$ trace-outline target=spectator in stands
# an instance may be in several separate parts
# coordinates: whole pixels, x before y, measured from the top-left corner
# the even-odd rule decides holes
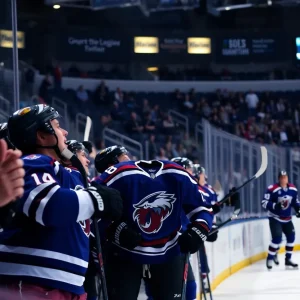
[[[136,112],[131,112],[130,119],[128,123],[127,122],[127,127],[128,133],[130,133],[134,139],[136,139],[141,140],[143,137],[142,132],[143,134],[144,128],[145,127],[143,127],[139,117],[137,116]]]
[[[45,102],[47,99],[48,94],[48,90],[52,85],[50,75],[46,75],[44,79],[41,84],[39,91],[39,97],[41,97]]]
[[[160,109],[160,106],[157,104],[156,104],[151,111],[151,120],[156,123],[160,121],[162,118],[163,114]]]
[[[83,85],[80,85],[77,90],[76,95],[77,99],[81,101],[81,102],[85,102],[89,100],[89,96],[86,90],[85,90]]]
[[[116,101],[113,102],[113,107],[111,112],[111,116],[113,120],[118,121],[124,121],[125,119],[124,112],[121,105]]]
[[[141,111],[143,116],[145,116],[149,114],[150,114],[151,110],[151,107],[150,107],[148,99],[144,98],[143,101],[143,103]]]
[[[145,116],[144,121],[144,132],[147,133],[155,133],[156,129],[155,123],[151,120],[151,115],[149,111]]]
[[[61,88],[62,80],[63,72],[62,74],[62,69],[57,62],[56,65],[54,68],[54,84],[55,88],[59,88],[59,89]]]
[[[173,135],[175,132],[175,123],[173,121],[172,117],[169,115],[167,115],[164,120],[162,126],[163,124],[163,132],[168,135]]]
[[[184,106],[185,111],[191,111],[193,109],[194,105],[190,98],[190,96],[187,92],[187,94],[185,94],[185,98],[183,104],[183,108]]]
[[[32,97],[33,95],[33,90],[35,78],[35,73],[33,69],[29,67],[26,71],[25,74],[25,78],[26,90],[29,97]]]
[[[133,93],[129,94],[128,100],[126,100],[126,106],[129,111],[134,111],[138,110],[138,106],[136,102],[136,100],[133,94],[131,94]]]
[[[114,93],[114,98],[117,102],[122,103],[123,103],[124,94],[123,93],[119,87],[116,89],[115,95]]]
[[[148,145],[149,149],[148,147],[149,158],[150,160],[155,158],[157,156],[158,152],[157,143],[156,145],[155,136],[154,134],[151,134],[149,138],[149,147]]]
[[[164,149],[162,148],[160,148],[159,153],[157,157],[154,159],[163,160],[168,160],[172,158],[170,157],[171,158],[166,157],[166,154]]]
[[[251,116],[255,115],[257,106],[259,101],[258,97],[251,89],[248,94],[246,96],[245,100],[248,106],[249,111],[249,115]]]
[[[101,81],[100,85],[96,88],[94,95],[94,104],[97,106],[103,104],[101,105],[106,105],[106,106],[110,104],[109,94],[109,90],[105,83],[105,81]]]

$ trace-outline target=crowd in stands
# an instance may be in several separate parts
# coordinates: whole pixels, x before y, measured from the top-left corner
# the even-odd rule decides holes
[[[106,127],[110,128],[128,136],[148,146],[149,158],[156,157],[162,159],[177,156],[186,156],[198,161],[200,148],[189,136],[193,136],[194,125],[203,118],[210,121],[214,126],[248,140],[264,144],[289,145],[298,145],[300,141],[300,115],[299,93],[295,92],[279,93],[256,93],[252,91],[245,93],[237,93],[224,90],[218,90],[213,93],[198,93],[193,89],[186,93],[177,90],[172,93],[134,93],[124,92],[119,88],[111,92],[103,80],[95,91],[87,91],[83,85],[79,86],[77,90],[49,89],[52,84],[49,77],[46,77],[40,88],[40,96],[46,101],[54,94],[68,103],[68,112],[74,120],[77,111],[92,116],[96,130],[97,149],[103,148],[101,132]],[[190,135],[174,121],[168,112],[170,108],[184,114],[189,118],[190,130]]]

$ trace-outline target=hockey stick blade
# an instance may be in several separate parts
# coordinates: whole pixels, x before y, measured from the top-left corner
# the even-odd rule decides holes
[[[235,190],[229,193],[221,200],[216,204],[221,205],[227,201],[230,197],[236,193],[246,185],[255,179],[259,178],[266,170],[268,165],[268,156],[266,147],[262,146],[260,147],[261,151],[261,164],[259,169],[256,173],[256,174],[251,177],[251,178],[247,180],[240,186],[235,188]]]
[[[92,124],[92,121],[90,117],[88,116],[87,115],[85,130],[84,135],[84,139],[82,140],[87,141],[89,140],[89,138]]]

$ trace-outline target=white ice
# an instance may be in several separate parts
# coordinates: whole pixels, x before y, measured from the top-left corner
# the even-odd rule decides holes
[[[268,271],[265,264],[265,260],[262,260],[241,270],[229,277],[218,286],[213,293],[213,300],[227,300],[231,299],[238,300],[300,300],[300,270],[286,270],[284,263],[284,254],[280,254],[279,257],[280,265],[276,266],[274,263],[272,270]],[[292,257],[292,260],[300,265],[300,253],[295,252]]]

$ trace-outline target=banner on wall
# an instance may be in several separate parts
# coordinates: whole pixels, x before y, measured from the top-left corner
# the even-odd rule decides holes
[[[276,61],[285,59],[285,50],[286,44],[283,37],[279,35],[259,36],[247,36],[239,35],[241,36],[225,37],[221,37],[217,38],[216,43],[216,61],[220,63],[243,63],[265,61]]]
[[[7,48],[13,48],[13,32],[10,30],[0,30],[0,47]],[[25,47],[25,33],[21,31],[17,31],[17,45],[19,49],[24,49]]]
[[[127,38],[119,35],[112,35],[92,33],[81,33],[76,32],[72,33],[66,34],[61,34],[60,41],[57,45],[57,56],[63,59],[83,61],[91,61],[104,60],[109,62],[112,61],[126,61],[130,52],[130,46]]]

